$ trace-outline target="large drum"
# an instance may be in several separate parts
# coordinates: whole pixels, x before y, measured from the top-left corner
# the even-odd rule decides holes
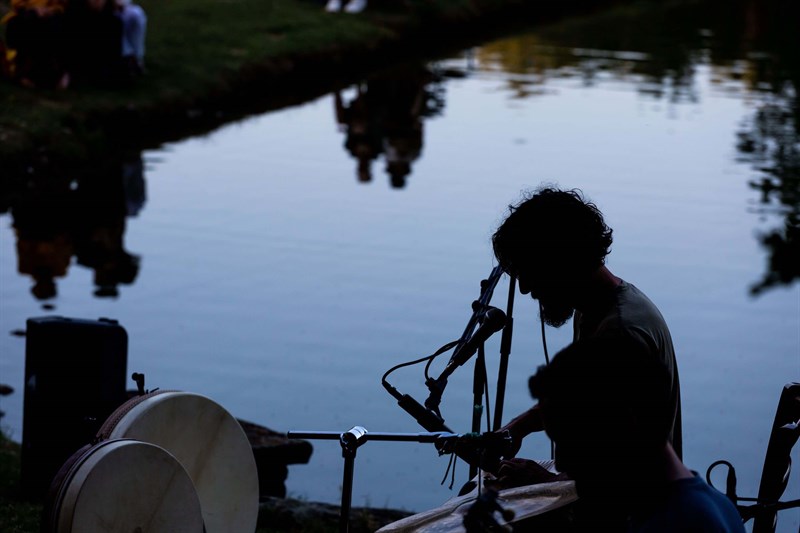
[[[131,399],[121,406],[108,418],[98,433],[98,440],[119,439],[132,439],[157,445],[167,451],[179,461],[192,481],[198,496],[206,533],[241,533],[255,531],[258,513],[258,475],[250,443],[237,420],[217,403],[202,395],[175,391],[157,391]]]
[[[527,530],[544,530],[537,527],[537,523],[546,524],[551,527],[544,528],[558,530],[557,522],[566,518],[558,513],[577,500],[574,481],[558,481],[501,490],[498,495],[497,502],[503,509],[514,511],[514,518],[510,521],[515,528],[523,527]],[[460,533],[466,531],[463,524],[465,515],[477,497],[476,493],[470,493],[447,501],[440,507],[411,516],[383,527],[376,533]]]
[[[176,533],[203,533],[203,521],[199,500],[192,481],[184,468],[170,453],[155,445],[128,439],[112,439],[91,446],[87,445],[71,456],[58,473],[52,485],[45,508],[42,531],[48,533],[115,533],[119,532]]]

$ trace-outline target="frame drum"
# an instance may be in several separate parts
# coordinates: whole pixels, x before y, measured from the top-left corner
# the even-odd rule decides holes
[[[51,487],[55,499],[48,501],[45,519],[47,527],[42,530],[60,533],[105,533],[128,532],[167,533],[203,533],[203,525],[200,503],[192,482],[183,466],[168,452],[152,444],[126,439],[114,439],[83,448],[72,456],[64,466]]]
[[[257,523],[259,494],[257,470],[250,443],[237,420],[217,403],[202,395],[176,391],[155,391],[132,399],[121,406],[108,418],[98,433],[98,439],[128,438],[154,444],[170,452],[183,466],[194,484],[198,496],[207,533],[238,533],[254,531]]]
[[[498,495],[497,502],[502,508],[514,511],[515,515],[512,524],[519,525],[524,521],[532,521],[541,515],[561,508],[577,500],[574,481],[557,481],[501,490]],[[408,517],[383,527],[375,533],[460,533],[465,531],[463,524],[465,514],[476,500],[476,494],[470,494],[450,499],[440,507]],[[538,529],[531,526],[530,531]]]

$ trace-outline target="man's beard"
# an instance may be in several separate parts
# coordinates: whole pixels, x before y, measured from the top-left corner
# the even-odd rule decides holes
[[[540,315],[542,319],[547,325],[558,328],[564,325],[573,315],[575,310],[573,307],[566,304],[540,301],[541,305]]]

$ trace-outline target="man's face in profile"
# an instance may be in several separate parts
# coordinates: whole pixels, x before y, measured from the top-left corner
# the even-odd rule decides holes
[[[553,272],[547,274],[543,269],[532,266],[528,266],[519,269],[517,276],[521,294],[529,294],[534,299],[541,303],[541,317],[545,323],[553,327],[561,327],[573,316],[575,309],[571,299],[572,287],[559,273]]]

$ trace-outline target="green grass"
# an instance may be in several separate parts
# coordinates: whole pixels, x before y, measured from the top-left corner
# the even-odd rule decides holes
[[[331,71],[316,74],[317,70],[333,69],[325,58],[329,57],[344,65],[353,56],[368,57],[371,50],[385,50],[388,43],[397,43],[427,22],[449,20],[456,23],[505,6],[520,4],[520,0],[383,0],[360,15],[325,13],[322,0],[138,0],[147,13],[146,75],[129,87],[111,88],[71,87],[65,91],[29,90],[0,80],[0,159],[6,168],[22,168],[30,162],[32,153],[43,152],[63,162],[82,161],[124,142],[139,148],[169,140],[157,130],[179,130],[172,136],[180,136],[192,127],[186,110],[210,108],[228,99],[227,105],[241,106],[242,100],[267,99],[279,92],[288,93],[326,77],[330,89]],[[8,0],[0,0],[0,15],[8,10]],[[117,124],[134,124],[132,128],[113,129]],[[310,65],[322,68],[297,68]],[[209,112],[219,116],[217,109]]]
[[[372,23],[367,18],[327,14],[314,2],[295,0],[140,0],[148,15],[147,54],[147,75],[128,88],[96,89],[88,87],[72,87],[66,91],[28,90],[6,82],[0,84],[0,158],[5,159],[42,146],[51,147],[60,143],[62,154],[79,158],[86,157],[86,150],[102,145],[102,132],[97,131],[95,117],[103,117],[122,109],[134,109],[145,112],[167,108],[189,107],[195,102],[229,90],[249,66],[268,63],[278,58],[322,52],[333,46],[350,46],[362,42],[372,42],[386,35],[387,30]]]
[[[35,533],[39,531],[40,517],[42,506],[24,502],[18,498],[20,474],[20,448],[19,444],[12,442],[0,430],[0,524],[4,533]]]

